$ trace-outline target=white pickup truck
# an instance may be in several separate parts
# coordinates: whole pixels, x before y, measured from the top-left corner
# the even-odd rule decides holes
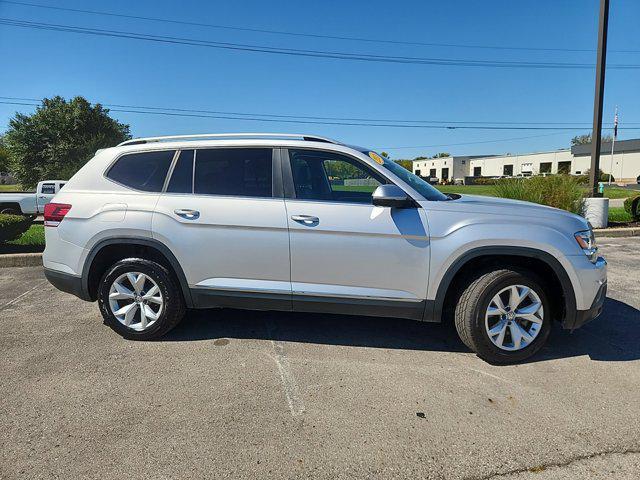
[[[38,215],[44,213],[44,208],[65,184],[67,180],[47,180],[38,183],[37,188],[35,192],[12,192],[0,193],[0,213],[22,215]]]

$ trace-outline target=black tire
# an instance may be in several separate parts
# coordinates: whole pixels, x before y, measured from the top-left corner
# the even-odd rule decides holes
[[[454,316],[456,329],[463,343],[476,353],[481,359],[494,364],[508,364],[517,363],[529,358],[539,351],[547,340],[551,329],[552,310],[545,291],[541,286],[542,282],[536,274],[526,270],[500,269],[481,273],[463,291],[456,306]],[[485,327],[485,314],[493,297],[499,292],[510,285],[524,285],[535,291],[540,298],[545,313],[541,328],[534,340],[521,350],[511,351],[504,350],[495,345],[490,339]]]
[[[14,209],[16,208],[7,207],[0,209],[0,214],[15,215],[22,215],[22,212],[19,210]]]
[[[137,258],[127,258],[119,261],[108,269],[101,279],[98,290],[98,300],[100,311],[107,325],[125,338],[133,340],[151,340],[160,338],[176,326],[183,319],[185,312],[185,304],[179,284],[171,272],[161,265],[153,261]],[[115,316],[111,310],[109,303],[109,294],[111,286],[116,279],[127,272],[141,272],[148,276],[159,286],[163,299],[162,310],[157,320],[145,330],[137,331],[122,324]]]

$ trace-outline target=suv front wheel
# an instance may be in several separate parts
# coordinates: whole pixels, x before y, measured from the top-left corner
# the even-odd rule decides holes
[[[491,363],[500,364],[516,363],[532,356],[543,346],[549,336],[551,325],[551,309],[544,290],[537,276],[533,272],[502,269],[485,273],[478,277],[465,288],[455,309],[455,325],[461,340],[481,358]]]
[[[125,338],[140,340],[151,340],[161,337],[176,326],[184,316],[185,307],[179,286],[169,271],[163,266],[155,262],[143,259],[130,258],[119,261],[107,270],[99,284],[98,301],[100,310],[106,323],[114,330]]]

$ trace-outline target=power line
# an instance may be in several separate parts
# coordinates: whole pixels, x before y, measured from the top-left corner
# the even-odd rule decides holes
[[[505,61],[435,58],[392,56],[365,54],[355,54],[344,52],[296,49],[224,42],[217,42],[179,37],[144,34],[115,30],[111,30],[27,21],[5,18],[0,18],[0,24],[15,27],[72,33],[96,36],[148,41],[169,44],[174,44],[230,50],[304,57],[350,60],[381,63],[477,67],[506,68],[565,69],[593,69],[595,65],[583,63]],[[611,64],[608,68],[617,69],[640,69],[640,64]]]
[[[389,147],[379,147],[378,150],[391,150],[408,149],[425,148],[446,147],[468,145],[482,144],[495,143],[519,140],[554,136],[566,133],[564,132],[555,132],[555,133],[536,135],[530,136],[514,137],[499,139],[456,143],[424,145],[409,146]]]
[[[300,37],[315,38],[384,44],[415,46],[478,49],[527,51],[533,51],[582,52],[594,52],[595,49],[564,48],[521,47],[513,46],[481,45],[439,43],[395,40],[337,35],[328,35],[245,27],[197,22],[182,20],[126,14],[104,11],[71,8],[7,0],[0,0],[0,3],[4,3],[37,8],[95,15],[174,24],[203,27],[218,29]],[[640,53],[638,50],[610,50],[611,52],[630,53]]]
[[[167,107],[128,105],[113,103],[95,102],[107,107],[170,111],[192,113],[199,113],[229,115],[262,117],[296,119],[352,121],[404,123],[449,124],[455,125],[460,124],[509,125],[578,125],[591,126],[590,122],[536,122],[524,121],[520,122],[508,121],[466,121],[426,120],[414,119],[404,120],[381,118],[339,117],[308,116],[302,115],[237,112]],[[10,96],[0,96],[0,99],[39,102],[42,100],[38,98],[16,97]],[[625,125],[629,125],[640,124],[640,122],[625,122]]]
[[[453,130],[513,130],[570,131],[583,130],[584,126],[568,126],[564,127],[538,126],[529,127],[523,126],[466,125],[458,125],[454,126],[446,125],[395,124],[370,122],[322,121],[318,120],[262,118],[254,117],[241,117],[230,115],[218,115],[197,113],[161,111],[157,110],[145,111],[147,107],[133,106],[122,106],[126,108],[110,108],[110,111],[114,112],[163,116],[218,119],[276,123],[307,124],[320,125],[347,126],[398,128]],[[0,104],[28,106],[40,106],[40,103],[32,103],[12,101],[0,101]],[[640,127],[625,127],[618,130],[640,130]]]

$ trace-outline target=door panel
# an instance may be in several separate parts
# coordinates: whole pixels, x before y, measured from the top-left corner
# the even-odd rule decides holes
[[[423,210],[417,208],[405,209],[392,209],[368,205],[316,202],[288,199],[286,203],[288,212],[291,244],[291,277],[294,300],[296,295],[306,295],[368,299],[385,299],[403,301],[423,301],[426,297],[429,260],[429,239]],[[318,221],[311,224],[294,221],[291,216],[306,215],[317,217]]]
[[[372,315],[394,315],[421,319],[426,296],[429,266],[429,238],[425,212],[419,208],[402,208],[373,207],[372,194],[378,184],[391,182],[383,175],[353,156],[311,149],[289,149],[284,153],[283,172],[285,188],[288,222],[290,231],[291,277],[294,309],[362,313]]]
[[[269,199],[238,198],[210,196],[163,194],[159,199],[153,219],[153,235],[171,249],[182,266],[190,287],[197,287],[230,290],[263,291],[267,289],[290,295],[289,244],[284,199]],[[194,210],[198,215],[181,215],[181,210]]]

